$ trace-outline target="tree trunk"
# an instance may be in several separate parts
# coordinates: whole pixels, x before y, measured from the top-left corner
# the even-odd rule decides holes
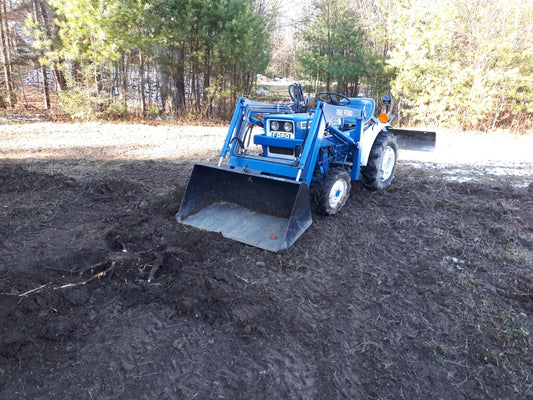
[[[49,23],[47,6],[44,1],[37,0],[33,0],[39,3],[41,20],[39,23],[44,27],[48,39],[52,40],[52,33],[51,28]],[[58,67],[56,62],[53,62],[52,69],[57,88],[60,91],[66,90],[67,86],[67,82],[65,77],[62,71]],[[50,50],[53,52],[55,48],[51,40]]]
[[[144,54],[141,49],[139,49],[140,65],[139,73],[140,77],[140,92],[141,108],[141,112],[143,116],[145,115],[146,111],[145,88],[145,63]]]
[[[197,67],[198,61],[197,56],[190,57],[191,60],[190,71],[188,75],[189,79],[189,86],[190,90],[189,91],[190,95],[189,98],[189,102],[190,106],[193,111],[197,111],[197,97],[198,99],[197,92],[197,77],[196,79]],[[191,41],[189,52],[189,54],[195,54],[195,49]]]
[[[147,100],[148,108],[151,108],[153,104],[152,99],[153,95],[152,97],[153,86],[151,77],[152,67],[151,61],[150,58],[147,61],[145,68],[145,78],[147,89]]]
[[[78,61],[72,61],[72,77],[76,86],[79,87],[82,85],[83,81],[83,76],[81,72],[82,67],[80,62]]]
[[[173,104],[176,116],[178,116],[183,114],[185,110],[185,51],[184,44],[178,48],[177,53],[177,59],[175,64],[174,73],[174,79],[175,89],[173,99]]]
[[[44,101],[45,109],[50,109],[50,99],[49,88],[48,84],[47,73],[45,65],[39,60],[40,69],[43,79],[43,89]],[[33,0],[33,13],[35,23],[43,23],[44,19],[41,14],[41,8],[38,2],[40,0]],[[41,49],[40,54],[41,58],[44,56],[44,52]]]
[[[210,89],[211,81],[211,50],[210,45],[211,44],[207,43],[206,52],[205,62],[205,66],[203,80],[203,97],[208,105],[205,112],[204,117],[209,117],[213,113],[213,109],[214,97],[209,99],[207,95],[209,94],[208,89]],[[215,88],[210,94],[214,95]]]
[[[67,82],[63,72],[59,70],[56,63],[54,63],[53,72],[55,81],[57,85],[57,90],[62,91],[67,89]]]
[[[5,0],[4,0],[0,8],[0,44],[2,56],[3,67],[6,86],[6,92],[8,97],[8,101],[11,108],[15,107],[16,101],[16,93],[15,95],[10,65],[10,53],[8,47],[7,32],[6,9]]]
[[[122,84],[123,102],[124,108],[127,112],[127,99],[128,93],[127,76],[128,70],[127,57],[124,53],[121,59],[121,70],[120,72],[121,76]]]
[[[165,70],[164,70],[162,65],[159,65],[160,82],[160,86],[159,90],[161,101],[161,109],[163,114],[167,113],[166,112],[166,105],[169,92],[169,79],[168,75]]]
[[[45,67],[41,62],[40,65],[41,73],[43,77],[43,91],[45,103],[44,102],[45,108],[45,109],[49,110],[51,108],[50,95],[48,81],[47,76],[47,72]]]

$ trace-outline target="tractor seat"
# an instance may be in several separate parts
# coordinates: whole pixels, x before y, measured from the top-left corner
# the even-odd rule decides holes
[[[375,107],[375,103],[373,99],[369,98],[350,98],[350,104],[346,107],[355,109],[361,111],[363,118],[363,123],[368,122],[372,118],[374,111]],[[349,119],[345,119],[345,123],[355,123],[355,121],[346,121]]]

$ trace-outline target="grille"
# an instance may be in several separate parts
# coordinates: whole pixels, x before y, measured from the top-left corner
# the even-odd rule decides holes
[[[269,146],[269,152],[277,154],[290,155],[294,155],[294,151],[293,149],[278,147]]]

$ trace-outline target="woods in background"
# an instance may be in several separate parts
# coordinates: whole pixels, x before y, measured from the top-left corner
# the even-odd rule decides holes
[[[9,30],[6,35],[13,43],[2,46],[5,53],[13,55],[17,61],[4,57],[1,62],[7,71],[17,70],[20,65],[43,66],[42,70],[37,68],[40,82],[44,83],[43,97],[49,97],[47,86],[58,93],[63,108],[72,115],[82,117],[87,113],[96,112],[117,116],[128,113],[132,107],[144,114],[156,114],[163,111],[179,116],[192,113],[205,117],[211,115],[224,115],[228,107],[234,108],[230,100],[238,95],[250,93],[256,72],[262,72],[268,64],[271,47],[268,39],[273,28],[273,15],[271,10],[265,9],[261,1],[235,0],[210,1],[206,0],[57,0],[24,0],[11,2],[8,7],[17,12],[17,19],[2,18]],[[15,79],[5,74],[4,85],[6,106],[15,106]],[[24,82],[16,82],[19,90],[26,86]],[[4,8],[8,0],[2,0]]]
[[[532,124],[533,114],[533,0],[510,2],[493,0],[311,0],[299,18],[290,20],[293,36],[282,35],[282,0],[0,0],[0,105],[5,108],[27,106],[49,108],[56,99],[66,113],[83,119],[92,115],[119,117],[129,114],[187,116],[202,118],[227,118],[232,112],[236,96],[251,96],[257,74],[283,75],[306,82],[309,91],[331,90],[351,96],[364,95],[378,99],[388,91],[394,96],[399,119],[413,123],[423,121],[486,130],[498,127],[511,127],[519,130]]]

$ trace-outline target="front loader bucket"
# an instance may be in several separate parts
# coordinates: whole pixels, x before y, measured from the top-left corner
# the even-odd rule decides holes
[[[195,164],[177,216],[178,222],[205,230],[217,232],[228,238],[270,251],[277,251],[290,247],[296,240],[312,223],[308,189],[305,183],[240,172],[234,170],[201,164]]]
[[[406,150],[419,151],[431,152],[435,151],[436,143],[436,132],[429,131],[387,128],[387,131],[396,136],[398,145],[398,148]]]

